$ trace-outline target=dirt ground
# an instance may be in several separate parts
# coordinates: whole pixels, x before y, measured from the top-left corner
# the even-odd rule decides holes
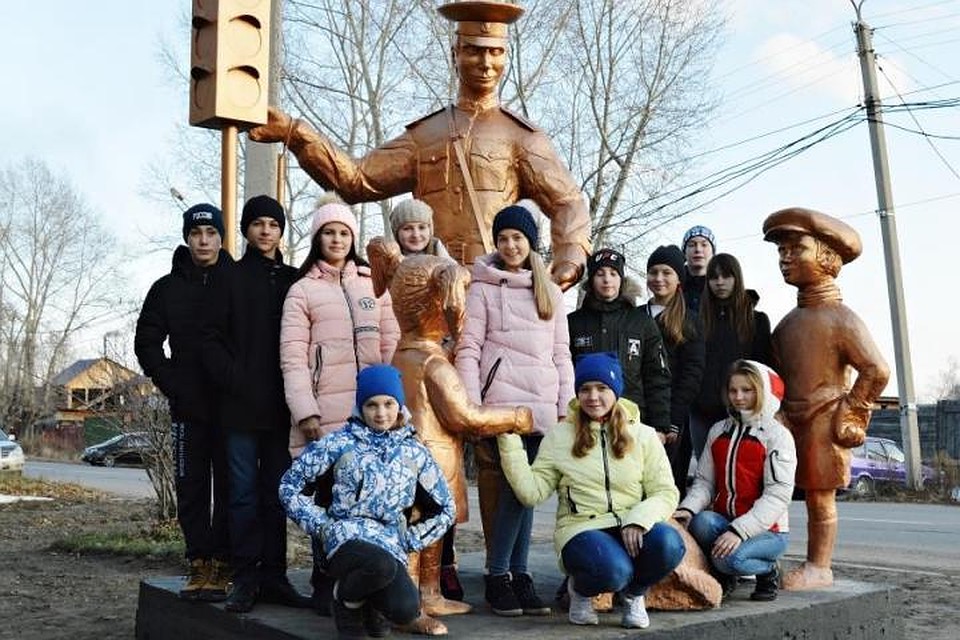
[[[73,532],[115,529],[135,530],[149,520],[149,503],[96,497],[83,497],[66,503],[56,502],[0,504],[0,622],[0,638],[31,640],[133,638],[139,579],[149,575],[174,575],[184,572],[179,560],[67,554],[50,551],[51,545]],[[927,574],[841,568],[837,570],[838,577],[897,584],[903,587],[905,594],[906,637],[928,640],[955,640],[956,628],[950,621],[956,621],[960,575],[950,575],[944,578]],[[293,533],[291,555],[295,566],[306,561],[306,548],[298,542],[301,536]],[[458,547],[465,551],[479,548],[481,540],[473,531],[458,537]]]

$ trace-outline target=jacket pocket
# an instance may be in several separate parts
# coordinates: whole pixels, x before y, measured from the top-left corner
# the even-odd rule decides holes
[[[450,164],[448,160],[448,150],[446,140],[444,142],[426,147],[420,152],[418,160],[418,183],[421,195],[446,190],[450,181],[449,178]]]
[[[319,390],[322,368],[322,345],[317,344],[315,350],[315,363],[312,374],[312,390],[315,399],[319,397]]]
[[[488,391],[495,379],[498,370],[503,360],[502,356],[496,359],[487,374],[482,388],[480,394],[481,403],[483,401]]]
[[[570,509],[570,513],[575,514],[579,513],[577,505],[572,496],[571,488],[568,486],[566,489],[566,498]]]

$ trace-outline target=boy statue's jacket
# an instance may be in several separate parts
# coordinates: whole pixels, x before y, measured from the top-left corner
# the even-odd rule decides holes
[[[440,539],[454,522],[456,513],[455,506],[442,472],[427,449],[416,439],[413,427],[408,425],[386,432],[375,432],[354,417],[342,429],[309,444],[282,478],[279,493],[288,515],[310,535],[321,540],[327,559],[349,540],[361,540],[384,548],[405,565],[408,553],[418,551]],[[332,494],[328,507],[314,504],[314,497],[301,494],[307,483],[318,481],[332,473]],[[419,522],[408,524],[408,518],[415,503],[420,514]]]

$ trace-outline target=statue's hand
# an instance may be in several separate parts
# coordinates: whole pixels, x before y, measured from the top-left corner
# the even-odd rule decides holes
[[[268,143],[271,142],[286,142],[294,122],[292,118],[277,107],[270,106],[268,109],[268,122],[264,124],[249,130],[248,135],[249,139],[258,142]]]
[[[835,443],[841,447],[852,448],[861,445],[865,441],[867,425],[869,421],[870,413],[868,409],[853,408],[845,397],[839,404],[833,416],[833,438]]]
[[[520,435],[524,435],[532,433],[533,429],[533,417],[532,410],[528,407],[524,406],[520,406],[515,409],[516,421],[516,425],[513,433]]]
[[[579,281],[581,274],[581,268],[575,263],[568,261],[562,261],[551,266],[551,279],[564,291],[575,285]]]

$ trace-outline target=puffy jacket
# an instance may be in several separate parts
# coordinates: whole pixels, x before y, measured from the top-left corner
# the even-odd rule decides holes
[[[181,245],[174,250],[171,272],[156,281],[147,293],[137,323],[134,341],[135,353],[142,369],[169,400],[172,420],[210,424],[217,420],[217,396],[215,386],[203,367],[201,321],[212,284],[233,261],[222,249],[216,265],[204,268],[196,266],[191,259],[188,247]],[[169,339],[170,356],[165,355],[164,344]]]
[[[387,291],[379,299],[375,297],[369,268],[349,261],[341,271],[319,260],[305,276],[291,286],[284,303],[280,334],[280,359],[286,399],[291,415],[290,449],[293,456],[299,455],[306,441],[297,423],[311,416],[318,416],[325,434],[342,426],[352,412],[355,401],[356,377],[361,369],[372,364],[389,364],[399,339],[399,327],[393,313],[390,295]]]
[[[477,404],[494,405],[521,405],[530,407],[533,413],[535,433],[546,433],[566,411],[567,404],[574,395],[573,370],[569,347],[568,327],[561,290],[551,282],[555,314],[550,320],[539,319],[534,301],[531,271],[514,273],[493,266],[494,253],[476,259],[472,269],[472,280],[467,296],[464,327],[456,349],[456,366],[471,400]]]
[[[705,366],[699,394],[695,402],[695,410],[705,418],[704,424],[711,424],[726,417],[726,412],[724,399],[725,391],[724,387],[729,366],[738,359],[748,359],[757,361],[768,365],[772,364],[771,341],[771,330],[769,318],[763,312],[752,311],[754,334],[751,343],[741,342],[725,305],[721,304],[713,324],[714,329],[705,341]],[[754,304],[760,299],[755,292],[749,291]]]
[[[695,514],[708,507],[731,520],[730,528],[744,540],[766,531],[788,532],[789,528],[788,511],[793,492],[797,458],[794,440],[790,432],[773,417],[780,407],[780,401],[771,391],[771,380],[780,378],[763,364],[754,362],[764,382],[763,404],[758,412],[744,412],[740,415],[715,423],[708,434],[704,451],[698,463],[696,478],[679,508]]]
[[[531,507],[543,501],[556,491],[558,495],[554,541],[558,555],[570,539],[584,531],[617,527],[633,524],[648,530],[655,524],[666,520],[676,508],[679,496],[664,447],[653,429],[641,423],[637,406],[624,397],[617,401],[626,410],[629,420],[629,432],[635,442],[620,460],[614,456],[605,426],[592,420],[587,428],[594,432],[596,445],[581,459],[572,454],[576,431],[571,417],[579,413],[579,405],[577,399],[571,400],[567,419],[560,423],[543,438],[535,461],[529,466],[520,436],[512,434],[498,436],[502,468],[518,500]]]
[[[455,506],[441,471],[426,447],[417,440],[411,425],[385,432],[373,431],[357,418],[352,418],[341,430],[309,444],[281,479],[279,494],[289,517],[314,538],[321,540],[328,559],[348,540],[361,540],[384,548],[406,566],[408,553],[418,551],[441,539],[455,520]],[[302,493],[307,484],[319,481],[327,474],[332,474],[332,497],[328,507],[316,505],[313,497]],[[414,505],[415,499],[424,518],[408,527],[405,513]]]
[[[601,301],[588,292],[581,307],[568,315],[571,352],[574,358],[584,354],[601,351],[616,352],[623,368],[624,378],[624,391],[622,395],[638,405],[642,422],[666,433],[670,425],[670,404],[671,376],[660,332],[654,320],[623,296],[611,301]]]
[[[289,430],[290,416],[284,393],[279,351],[281,310],[286,295],[296,275],[296,269],[284,263],[279,251],[276,259],[267,258],[251,245],[239,262],[224,271],[212,288],[204,325],[203,360],[212,380],[220,389],[220,418],[225,428],[246,431]]]

